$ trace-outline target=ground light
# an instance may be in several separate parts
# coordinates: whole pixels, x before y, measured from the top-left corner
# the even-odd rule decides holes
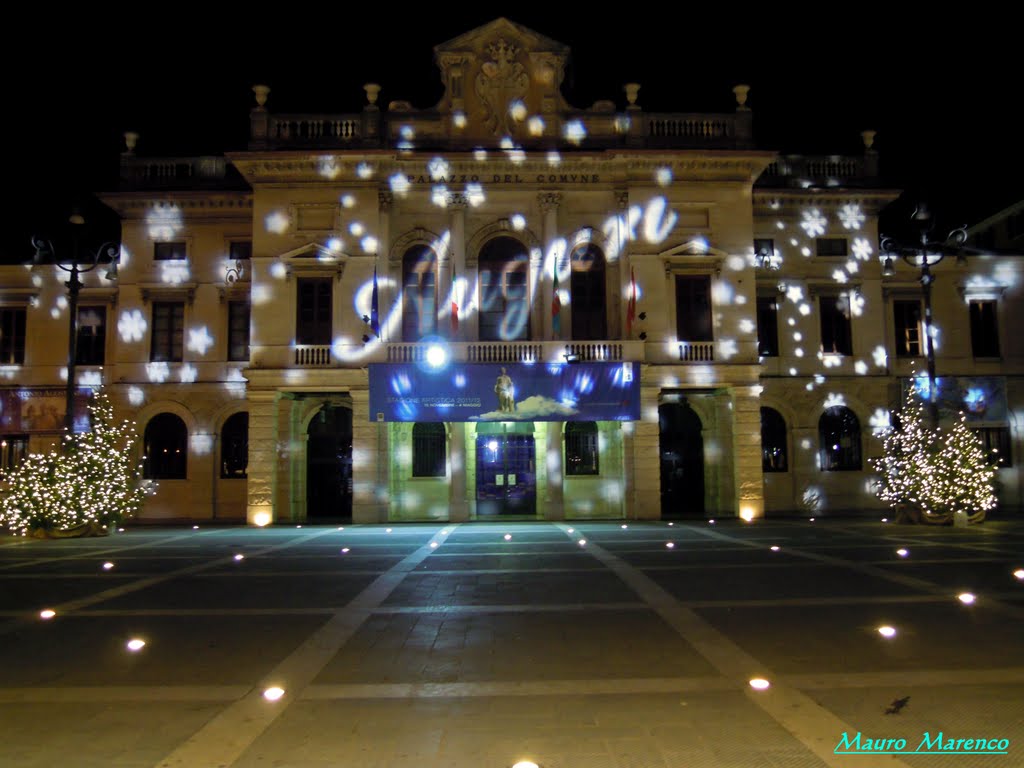
[[[532,761],[528,760],[524,760],[518,762],[511,767],[514,768],[539,768],[538,764]]]
[[[774,545],[770,547],[770,550],[774,552],[778,552],[780,549],[780,547],[776,545]]]
[[[114,568],[114,564],[115,563],[107,561],[109,562],[105,562],[102,566],[103,570],[107,570],[108,571]]]
[[[241,561],[244,559],[244,555],[240,554],[235,554],[234,556],[234,560],[237,561]]]
[[[264,698],[269,701],[276,701],[283,697],[285,692],[281,687],[273,686],[275,687],[270,687],[264,690],[263,695]]]
[[[140,651],[146,644],[146,642],[140,638],[132,638],[127,642],[126,646],[129,651],[136,652]]]
[[[255,525],[259,527],[264,527],[270,524],[272,518],[270,512],[262,511],[255,514],[253,520]]]
[[[1024,580],[1024,569],[1018,569],[1013,572],[1014,577],[1015,576],[1018,580]]]
[[[40,618],[44,620],[49,620],[56,616],[56,612],[51,609],[42,609],[39,614]]]
[[[963,604],[968,605],[972,604],[976,601],[976,597],[973,593],[965,592],[958,595],[958,598]]]
[[[585,546],[586,544],[586,540],[584,539],[580,539],[577,543],[581,546]]]
[[[753,688],[757,690],[764,690],[770,687],[770,684],[768,680],[761,678],[754,678],[749,681],[749,685]]]
[[[344,554],[349,552],[350,550],[349,548],[345,547],[346,548],[342,548],[341,553],[343,553]]]
[[[675,546],[673,542],[667,542],[666,545],[667,548],[671,549]]]
[[[511,534],[506,533],[503,538],[504,538],[505,541],[508,541],[512,539],[512,538]]]
[[[900,556],[901,557],[906,557],[909,555],[909,551],[905,549],[901,548],[896,551],[896,554]]]
[[[886,638],[891,638],[895,636],[896,632],[895,628],[888,626],[880,626],[877,630],[879,634]]]

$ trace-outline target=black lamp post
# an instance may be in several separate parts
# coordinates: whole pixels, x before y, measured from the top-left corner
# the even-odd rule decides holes
[[[946,255],[954,255],[959,264],[965,263],[967,251],[964,247],[967,237],[966,229],[962,227],[952,230],[944,241],[930,239],[934,223],[930,212],[924,204],[919,204],[912,215],[913,226],[916,231],[915,241],[905,243],[892,237],[882,236],[880,245],[883,256],[883,277],[895,276],[893,258],[898,257],[919,270],[924,302],[924,326],[926,341],[926,354],[929,383],[928,404],[929,415],[933,429],[938,426],[938,406],[936,398],[936,366],[932,327],[931,287],[934,280],[932,270]]]
[[[63,271],[69,273],[69,278],[64,284],[67,289],[69,304],[69,333],[67,367],[65,428],[66,437],[73,433],[74,415],[74,402],[77,332],[77,311],[79,294],[83,285],[78,275],[94,270],[103,260],[110,263],[105,277],[109,280],[116,280],[119,255],[117,245],[107,241],[94,252],[86,252],[83,256],[80,244],[80,233],[85,220],[76,210],[69,219],[72,229],[72,251],[70,259],[58,258],[52,242],[36,237],[32,241],[35,251],[33,266],[41,265],[47,257],[52,257],[52,262]]]

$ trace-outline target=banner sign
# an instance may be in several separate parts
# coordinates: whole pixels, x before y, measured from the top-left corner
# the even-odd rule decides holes
[[[451,364],[435,369],[424,363],[370,364],[369,369],[369,417],[371,421],[406,422],[535,421],[636,421],[640,419],[639,371],[637,362],[614,363]]]
[[[962,411],[968,423],[984,422],[989,423],[1006,424],[1008,420],[1008,410],[1004,377],[937,377],[936,382],[936,398],[940,419],[944,421],[957,418]],[[929,381],[928,377],[917,377],[913,379],[901,379],[901,402],[905,399],[907,390],[913,384],[917,390],[917,397],[924,403],[928,403]]]
[[[62,389],[35,389],[21,388],[0,390],[0,428],[5,433],[54,433],[63,431],[66,408],[66,391]],[[75,419],[74,432],[90,431],[87,407],[92,390],[79,388],[74,394]]]

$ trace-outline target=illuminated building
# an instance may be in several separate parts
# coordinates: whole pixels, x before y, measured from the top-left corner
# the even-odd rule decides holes
[[[134,134],[122,159],[123,189],[102,197],[123,219],[122,261],[116,285],[93,274],[82,293],[78,376],[83,386],[106,382],[120,412],[133,414],[147,447],[147,473],[161,484],[144,513],[150,518],[244,519],[257,524],[351,516],[356,521],[478,519],[506,513],[546,519],[717,517],[877,508],[866,459],[881,449],[873,431],[887,423],[906,377],[923,369],[919,289],[907,268],[884,280],[878,252],[877,215],[898,193],[880,187],[870,132],[860,157],[791,157],[756,149],[746,86],[735,87],[736,110],[723,114],[647,113],[635,84],[625,86],[625,101],[573,108],[560,93],[569,48],[501,18],[435,48],[445,94],[435,108],[418,111],[405,101],[378,105],[379,86],[366,85],[366,105],[350,114],[288,115],[273,112],[268,88],[256,86],[248,150],[211,158],[147,158],[136,155]],[[992,258],[964,268],[941,264],[934,287],[940,379],[977,409],[977,426],[1011,465],[1000,472],[1005,504],[1020,505],[1015,453],[1022,342],[1005,332],[1015,326],[1019,268],[1014,260]],[[46,392],[59,391],[67,340],[56,274],[3,268],[3,403],[6,456],[52,440]]]

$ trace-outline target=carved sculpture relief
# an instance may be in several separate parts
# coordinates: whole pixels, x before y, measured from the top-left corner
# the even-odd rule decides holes
[[[520,49],[500,39],[486,48],[491,60],[483,63],[475,83],[475,90],[483,108],[483,122],[494,136],[512,135],[513,130],[513,120],[509,110],[510,104],[514,101],[525,97],[528,89],[529,79],[524,66],[515,59]]]

